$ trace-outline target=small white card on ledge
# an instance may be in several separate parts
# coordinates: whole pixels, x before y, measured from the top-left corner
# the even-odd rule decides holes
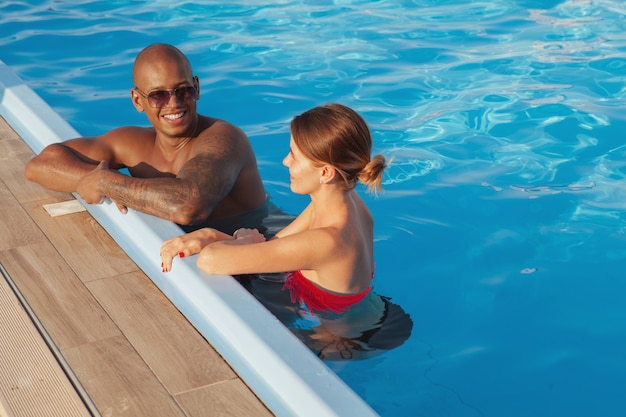
[[[84,206],[77,200],[69,200],[63,202],[48,204],[44,204],[43,206],[50,216],[54,217],[74,213],[84,211],[86,210]]]

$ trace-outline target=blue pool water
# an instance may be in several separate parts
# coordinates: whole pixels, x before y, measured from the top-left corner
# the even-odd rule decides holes
[[[0,57],[82,135],[95,135],[121,124],[146,124],[145,116],[135,112],[129,100],[130,70],[136,53],[151,42],[171,42],[187,53],[201,82],[200,111],[238,124],[248,133],[257,153],[263,177],[274,202],[290,214],[300,212],[307,200],[289,193],[287,172],[280,162],[287,149],[290,117],[318,104],[336,101],[352,106],[366,118],[374,134],[376,151],[394,158],[385,178],[386,192],[377,198],[364,196],[376,218],[376,292],[386,296],[409,313],[414,323],[410,338],[399,347],[366,360],[328,362],[331,367],[382,416],[623,416],[626,412],[626,282],[626,161],[624,96],[626,91],[626,6],[620,0],[502,0],[470,2],[457,0],[371,1],[334,0],[257,2],[248,0],[230,2],[114,1],[58,1],[0,2]]]

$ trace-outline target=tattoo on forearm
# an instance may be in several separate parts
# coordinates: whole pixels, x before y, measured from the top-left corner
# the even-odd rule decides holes
[[[128,177],[121,177],[108,183],[105,188],[106,194],[113,200],[130,208],[163,218],[172,219],[176,215],[176,211],[187,211],[198,205],[199,191],[187,182],[169,178],[159,178],[147,179]]]

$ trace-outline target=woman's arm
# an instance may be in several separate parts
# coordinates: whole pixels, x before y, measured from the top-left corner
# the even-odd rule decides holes
[[[331,228],[320,228],[295,233],[265,242],[239,245],[237,241],[219,241],[205,246],[200,253],[197,262],[198,267],[207,273],[216,274],[230,274],[286,272],[296,270],[318,270],[323,264],[333,262],[335,256],[341,256],[341,252],[335,250],[337,243],[336,231]]]

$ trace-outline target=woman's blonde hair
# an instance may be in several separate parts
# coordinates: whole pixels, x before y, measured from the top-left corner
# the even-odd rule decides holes
[[[371,133],[364,119],[356,112],[350,108],[340,104],[332,103],[313,108],[295,117],[291,123],[291,134],[296,145],[307,158],[320,165],[330,165],[334,167],[342,178],[344,189],[349,190],[354,188],[359,181],[366,185],[368,192],[375,192],[382,189],[382,178],[386,163],[385,157],[379,154],[371,158],[372,140]]]

